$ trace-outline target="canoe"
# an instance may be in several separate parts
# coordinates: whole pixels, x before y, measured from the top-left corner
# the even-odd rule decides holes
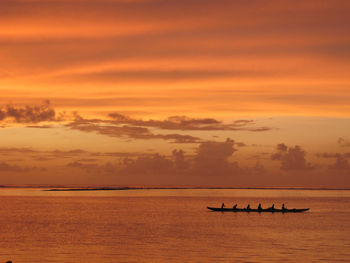
[[[284,213],[297,213],[304,212],[309,210],[309,208],[303,209],[281,209],[273,208],[275,209],[270,208],[264,209],[257,209],[249,208],[251,209],[243,208],[221,208],[209,207],[207,206],[208,209],[212,211],[227,212],[268,212],[273,213],[277,212]]]

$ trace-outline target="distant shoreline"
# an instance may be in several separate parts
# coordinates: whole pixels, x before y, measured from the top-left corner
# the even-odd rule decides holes
[[[109,191],[132,190],[189,190],[194,189],[211,190],[328,190],[332,191],[341,190],[348,191],[350,188],[336,188],[318,187],[320,188],[314,187],[224,187],[212,186],[214,187],[206,186],[183,186],[175,187],[171,186],[167,187],[165,186],[146,186],[124,187],[125,186],[112,187],[100,186],[102,187],[88,186],[79,187],[75,186],[48,186],[38,185],[36,186],[32,185],[18,186],[14,186],[0,185],[0,189],[11,189],[26,188],[30,189],[35,188],[43,188],[42,191]]]
[[[330,190],[334,191],[338,190],[346,190],[346,191],[350,190],[350,189],[346,188],[345,189],[323,188],[245,188],[225,187],[123,187],[119,188],[75,188],[69,189],[71,188],[56,189],[58,188],[50,189],[45,189],[41,191],[108,191],[115,190],[113,191],[122,190],[197,190],[251,190]]]

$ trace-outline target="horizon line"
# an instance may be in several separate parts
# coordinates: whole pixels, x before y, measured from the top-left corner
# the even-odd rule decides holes
[[[63,185],[47,185],[38,185],[26,184],[24,185],[0,185],[0,189],[5,189],[28,188],[44,188],[45,190],[58,191],[70,191],[99,190],[169,190],[201,189],[206,190],[204,189],[231,190],[229,189],[236,190],[350,190],[350,188],[328,187],[281,187],[247,187],[213,186],[192,186],[194,185],[186,186],[182,185],[176,186],[122,186],[113,185],[115,186],[95,185],[75,185],[71,184]]]

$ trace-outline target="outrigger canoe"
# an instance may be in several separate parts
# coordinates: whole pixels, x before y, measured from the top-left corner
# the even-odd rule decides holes
[[[261,209],[257,209],[249,208],[251,209],[243,208],[221,208],[209,207],[207,206],[208,209],[212,211],[227,212],[267,212],[276,213],[274,212],[287,213],[299,213],[304,212],[309,210],[309,208],[303,209],[279,209],[273,208]]]

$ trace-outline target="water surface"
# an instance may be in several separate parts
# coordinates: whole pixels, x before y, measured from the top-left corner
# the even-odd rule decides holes
[[[350,191],[304,190],[268,190],[210,189],[138,190],[70,192],[48,192],[41,189],[0,189],[0,263],[10,259],[14,262],[174,262],[317,262],[350,262]],[[277,208],[284,202],[288,208],[303,208],[310,207],[310,212],[298,214],[262,213],[224,213],[207,211],[206,206],[220,206],[223,201],[228,206],[237,203],[241,206],[249,204],[254,208],[260,201],[264,208],[274,203]]]

